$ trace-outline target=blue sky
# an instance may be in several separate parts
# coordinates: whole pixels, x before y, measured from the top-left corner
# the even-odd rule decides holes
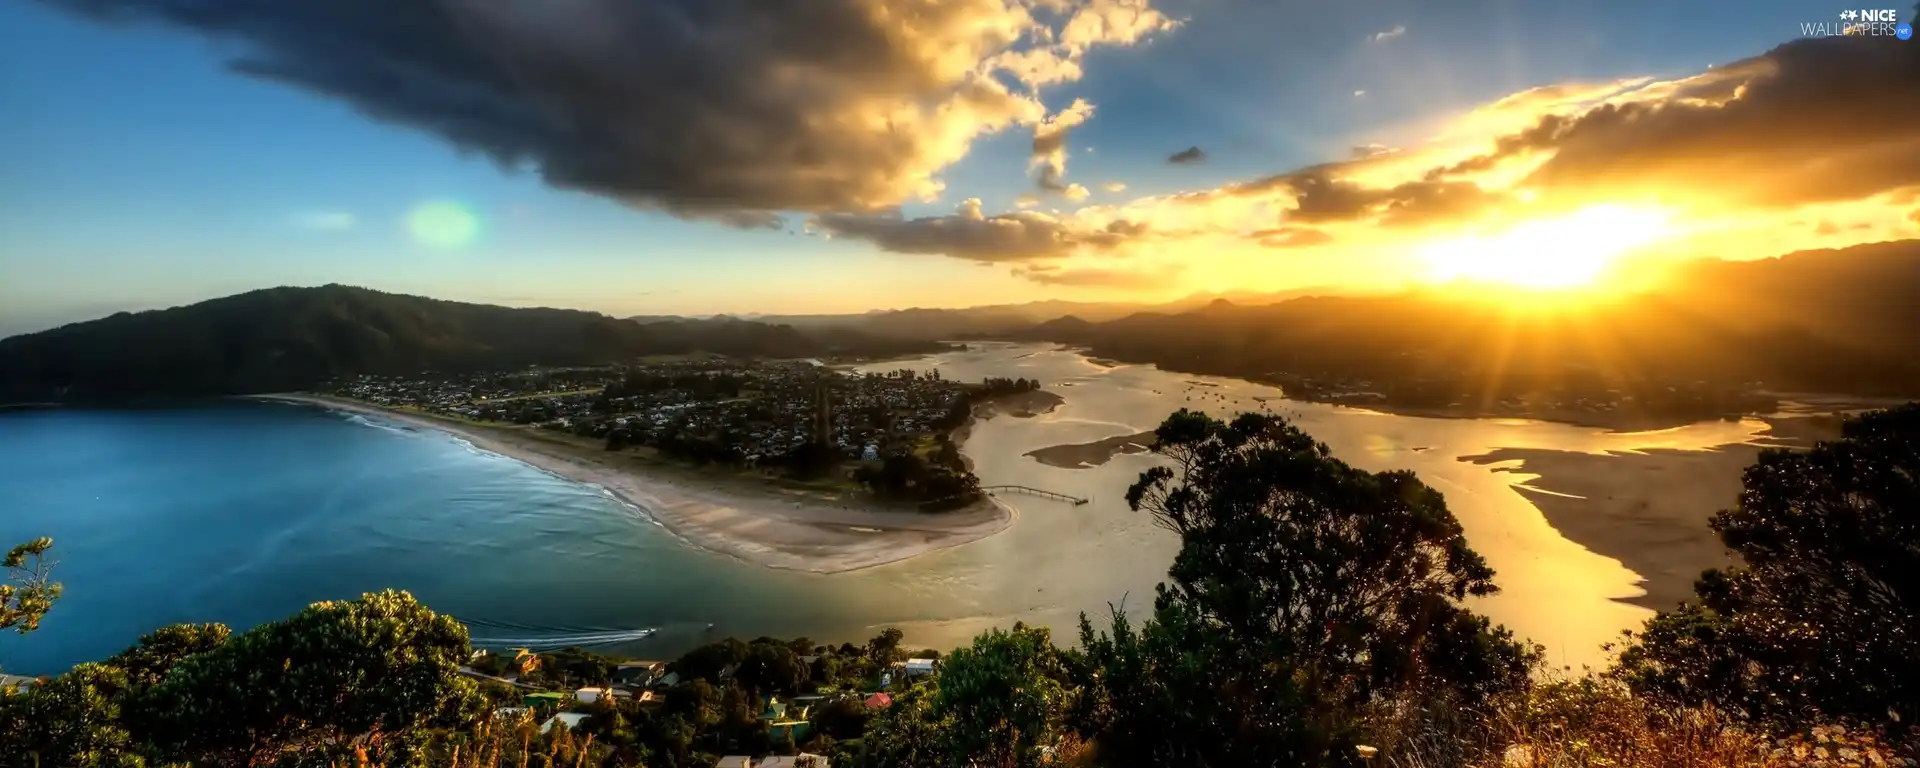
[[[272,285],[344,283],[465,300],[583,307],[621,314],[664,312],[835,312],[899,306],[942,306],[1120,295],[1108,287],[1047,285],[1015,276],[1007,266],[930,253],[891,253],[863,239],[741,229],[640,209],[591,192],[555,189],[529,169],[510,171],[425,131],[368,118],[337,98],[231,72],[224,64],[238,46],[159,25],[109,26],[56,10],[60,1],[0,6],[0,262],[0,336],[125,309],[166,306]],[[1084,77],[1039,91],[1050,111],[1081,97],[1094,104],[1094,116],[1070,134],[1066,180],[1089,186],[1094,205],[1212,187],[1345,157],[1356,144],[1409,142],[1433,122],[1531,86],[1641,75],[1672,79],[1760,53],[1797,35],[1801,21],[1825,20],[1842,6],[1822,3],[1614,0],[1595,2],[1192,0],[1155,6],[1181,25],[1137,42],[1091,49],[1081,61]],[[1034,187],[1026,169],[1032,130],[1018,126],[976,139],[966,156],[940,173],[947,190],[935,201],[904,200],[905,216],[946,214],[963,198],[978,197],[989,214],[1010,211]],[[458,248],[424,244],[404,226],[408,211],[432,201],[452,202],[475,215],[480,231]],[[1204,164],[1168,165],[1166,156],[1189,145],[1205,148]],[[1215,278],[1146,293],[1240,287]],[[1284,287],[1288,276],[1262,274],[1260,287]]]

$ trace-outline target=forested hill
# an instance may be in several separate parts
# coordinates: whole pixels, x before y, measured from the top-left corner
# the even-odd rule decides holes
[[[256,393],[303,389],[339,375],[490,369],[542,365],[584,365],[616,363],[647,355],[707,352],[737,356],[891,355],[934,349],[939,345],[841,331],[806,333],[792,327],[734,320],[635,322],[585,311],[467,304],[331,284],[325,287],[264,289],[171,309],[128,313],[0,340],[0,403]]]
[[[1182,313],[1144,313],[1093,324],[1070,316],[1036,326],[1015,337],[1084,345],[1098,356],[1192,372],[1255,377],[1273,374],[1365,380],[1375,387],[1426,381],[1508,382],[1523,390],[1539,379],[1559,379],[1581,370],[1610,385],[1762,382],[1774,389],[1910,396],[1920,394],[1920,240],[1904,240],[1750,261],[1701,261],[1685,265],[1660,289],[1595,305],[1522,307],[1439,290],[1390,296],[1301,298],[1260,306],[1221,302]],[[1459,393],[1439,385],[1441,402]]]

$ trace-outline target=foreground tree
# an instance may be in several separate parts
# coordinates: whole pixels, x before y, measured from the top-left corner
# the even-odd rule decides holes
[[[127,728],[122,714],[129,687],[126,671],[107,664],[87,663],[21,694],[0,694],[0,765],[15,766],[41,765],[68,768],[135,768],[146,765],[139,745]]]
[[[1458,604],[1466,598],[1494,593],[1493,572],[1468,544],[1441,496],[1407,472],[1367,473],[1332,458],[1328,448],[1274,415],[1242,414],[1230,424],[1183,409],[1157,429],[1155,450],[1172,464],[1147,471],[1129,490],[1128,504],[1182,537],[1182,547],[1156,597],[1152,618],[1136,630],[1119,610],[1106,634],[1081,621],[1088,694],[1072,715],[1111,765],[1349,765],[1359,760],[1355,746],[1381,716],[1501,693],[1522,686],[1536,655]]]
[[[1623,656],[1617,672],[1642,693],[1720,707],[1792,727],[1827,718],[1851,719],[1910,731],[1920,719],[1920,403],[1847,420],[1841,438],[1804,452],[1768,450],[1746,471],[1737,507],[1714,516],[1712,527],[1745,566],[1707,572],[1696,585],[1697,602],[1657,616]]]
[[[22,635],[34,631],[61,594],[62,585],[51,581],[51,573],[55,564],[44,557],[54,544],[51,538],[42,537],[14,546],[0,563],[7,570],[6,581],[0,584],[0,632],[12,628]]]
[[[323,755],[369,744],[384,735],[406,734],[433,726],[477,721],[480,696],[471,682],[457,675],[457,668],[470,654],[466,629],[451,617],[436,615],[405,592],[385,591],[350,601],[317,603],[289,619],[264,624],[177,662],[140,701],[135,726],[167,758],[214,766],[259,765],[290,756]]]
[[[905,693],[870,724],[865,738],[867,764],[895,768],[941,768],[964,765],[986,768],[1031,768],[1049,763],[1047,749],[1056,743],[1068,699],[1063,663],[1046,630],[1017,624],[1011,631],[993,630],[976,638],[971,645],[954,651],[941,662],[937,678]]]

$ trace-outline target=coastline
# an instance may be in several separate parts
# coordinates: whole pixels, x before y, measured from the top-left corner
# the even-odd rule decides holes
[[[1493,471],[1525,476],[1513,486],[1560,534],[1596,553],[1617,560],[1640,576],[1643,595],[1617,601],[1654,610],[1667,610],[1693,597],[1692,585],[1704,569],[1733,564],[1733,560],[1708,524],[1716,512],[1734,506],[1742,489],[1742,474],[1765,448],[1803,448],[1838,435],[1838,419],[1816,416],[1793,418],[1766,417],[1769,432],[1749,442],[1725,444],[1704,450],[1652,449],[1630,453],[1501,448],[1484,454],[1458,457],[1458,461],[1492,466]]]
[[[1008,529],[1017,515],[1012,508],[988,496],[968,507],[935,515],[888,508],[864,498],[727,478],[664,466],[644,466],[646,460],[626,452],[606,452],[531,428],[478,424],[324,395],[290,393],[247,397],[255,400],[295,404],[375,417],[459,437],[478,449],[510,458],[566,479],[601,488],[692,546],[765,567],[822,574],[840,573],[885,565],[982,539]]]

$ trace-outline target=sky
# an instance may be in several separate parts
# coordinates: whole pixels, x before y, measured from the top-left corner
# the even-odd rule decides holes
[[[1588,281],[1624,254],[1745,258],[1915,236],[1920,222],[1920,41],[1898,40],[1891,25],[1834,37],[1848,2],[1612,0],[420,0],[31,0],[0,6],[0,337],[127,310],[171,306],[267,286],[339,283],[485,303],[579,307],[616,314],[821,313],[1061,299],[1155,301],[1203,291],[1389,287],[1459,279],[1496,279],[1541,289]]]

